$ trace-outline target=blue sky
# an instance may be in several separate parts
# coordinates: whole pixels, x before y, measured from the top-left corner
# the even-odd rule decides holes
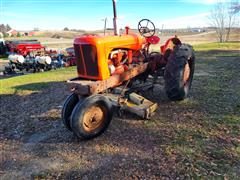
[[[112,27],[112,0],[0,0],[0,24],[7,23],[17,30],[30,30],[36,27],[42,29],[47,29],[51,30],[56,29],[62,29],[65,27],[77,29],[84,29],[91,30],[103,28],[103,18],[107,17],[107,27]],[[215,0],[138,0],[117,0],[117,11],[119,23],[119,27],[123,28],[127,25],[136,29],[138,21],[143,18],[147,18],[151,20],[155,23],[156,27],[161,28],[164,23],[164,28],[175,28],[198,27],[208,26],[207,17],[210,10],[214,7]]]

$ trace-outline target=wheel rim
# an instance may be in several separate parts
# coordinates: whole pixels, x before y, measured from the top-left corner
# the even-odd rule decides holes
[[[189,79],[190,75],[190,67],[188,62],[187,62],[184,68],[183,75],[183,79],[184,85],[186,85]]]
[[[104,121],[106,117],[106,109],[105,107],[96,105],[89,108],[84,114],[83,120],[83,124],[84,130],[88,132],[92,132],[94,131],[103,125]]]

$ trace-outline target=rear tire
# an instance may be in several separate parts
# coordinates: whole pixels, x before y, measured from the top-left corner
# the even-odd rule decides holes
[[[72,113],[71,118],[70,124],[73,132],[80,138],[87,139],[91,139],[100,135],[106,130],[109,125],[113,115],[113,109],[112,104],[109,100],[109,99],[101,95],[97,94],[98,95],[91,96],[87,98],[81,103],[81,102],[76,105]]]
[[[165,83],[165,87],[166,93],[169,99],[173,101],[183,100],[184,99],[188,96],[191,86],[194,72],[195,62],[195,58],[194,51],[191,45],[183,44],[181,45],[176,47],[171,53],[168,59],[167,66],[166,64],[164,75]]]

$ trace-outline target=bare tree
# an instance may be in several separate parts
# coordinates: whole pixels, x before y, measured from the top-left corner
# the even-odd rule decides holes
[[[228,24],[226,37],[226,41],[230,40],[229,39],[230,34],[231,30],[231,28],[235,25],[236,21],[236,19],[235,19],[237,15],[240,11],[240,3],[239,3],[236,1],[232,1],[230,4],[228,11]]]
[[[231,29],[233,26],[235,22],[235,15],[239,12],[238,7],[239,9],[239,4],[237,1],[233,1],[230,3],[226,3],[219,1],[218,1],[215,6],[213,10],[211,12],[209,18],[212,25],[212,26],[216,27],[217,36],[220,43],[221,42],[228,41],[230,35]]]

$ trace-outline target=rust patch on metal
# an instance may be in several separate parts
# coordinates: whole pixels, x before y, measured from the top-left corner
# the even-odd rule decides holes
[[[143,63],[145,64],[137,65],[136,65],[127,71],[121,74],[114,75],[109,78],[105,80],[97,81],[83,80],[85,79],[78,78],[68,81],[68,82],[70,85],[70,89],[75,93],[81,95],[90,95],[99,93],[111,88],[118,86],[124,82],[146,71],[147,67],[148,67],[148,63]]]
[[[188,81],[190,76],[190,68],[189,63],[186,63],[185,68],[184,66],[183,77],[183,81],[185,85]]]
[[[85,130],[85,131],[89,132],[93,132],[94,131],[103,125],[104,121],[105,120],[107,111],[105,107],[96,106],[92,106],[84,113],[83,122],[83,126]]]

